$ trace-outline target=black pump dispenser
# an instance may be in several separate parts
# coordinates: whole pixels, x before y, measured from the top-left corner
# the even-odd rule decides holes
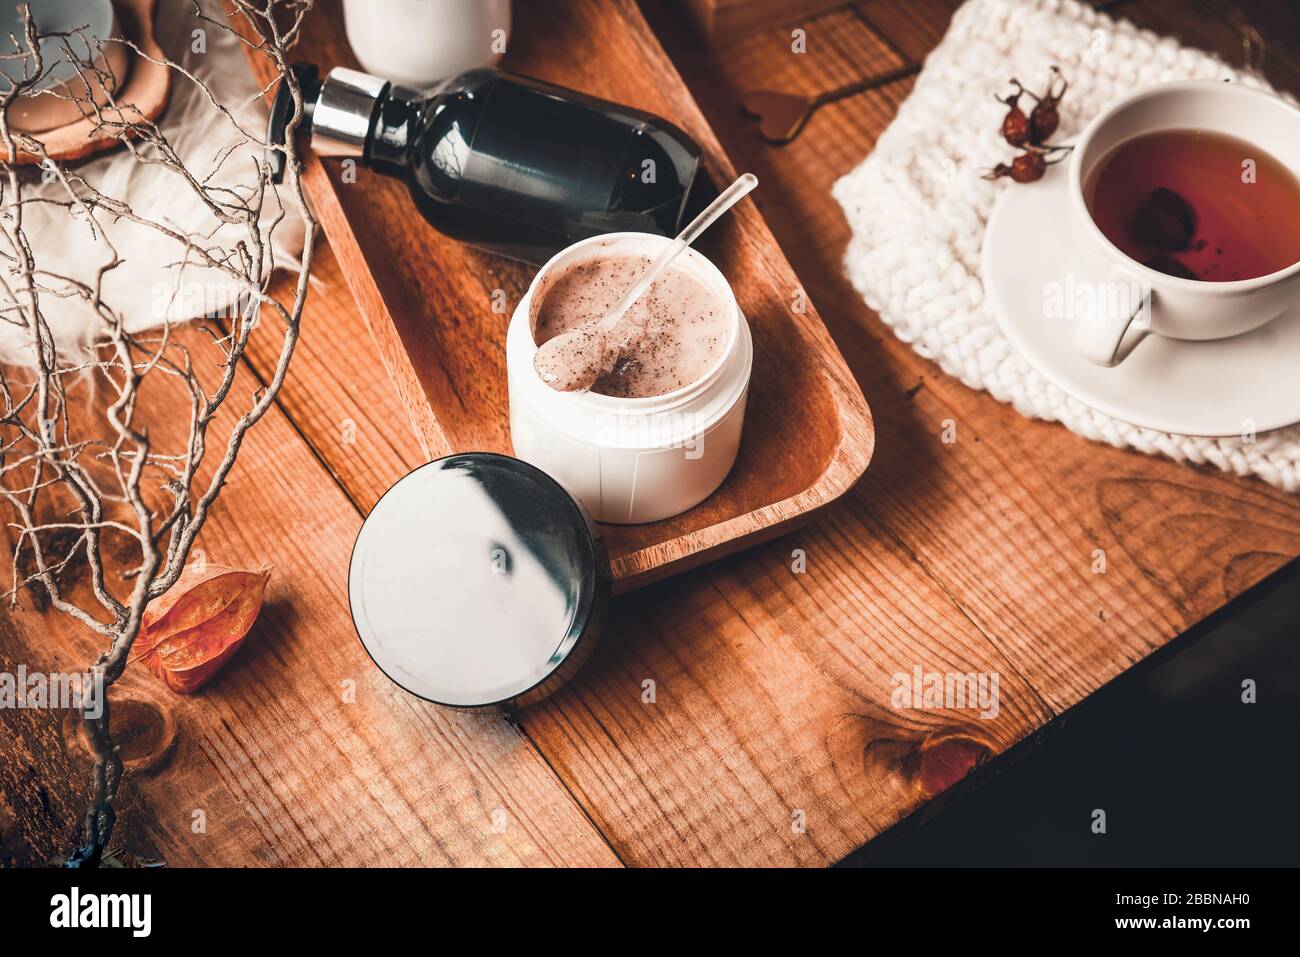
[[[312,149],[322,156],[353,156],[382,173],[406,179],[415,203],[427,220],[444,234],[496,253],[540,264],[566,246],[593,235],[625,230],[675,235],[684,221],[688,196],[700,165],[700,150],[684,132],[660,118],[525,77],[488,69],[469,71],[426,92],[393,85],[358,71],[336,68],[322,83],[314,66],[299,64],[294,67],[304,97],[306,114],[299,130],[311,133]],[[267,141],[282,144],[293,101],[283,86],[272,111]],[[284,162],[282,153],[272,150],[273,161]]]

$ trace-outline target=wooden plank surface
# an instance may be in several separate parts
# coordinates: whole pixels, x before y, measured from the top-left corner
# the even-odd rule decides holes
[[[677,573],[799,526],[845,491],[867,467],[874,442],[869,410],[813,307],[792,307],[795,278],[754,206],[748,202],[734,210],[697,244],[729,279],[754,337],[754,368],[746,404],[746,427],[735,465],[719,489],[694,508],[660,522],[604,526],[616,594]],[[487,254],[442,235],[413,213],[409,188],[401,180],[366,171],[346,178],[339,163],[310,162],[306,173],[309,193],[338,252],[345,274],[429,456],[455,451],[511,452],[503,338],[509,310],[522,298],[535,269]],[[512,44],[505,67],[671,118],[701,146],[703,172],[715,185],[730,183],[736,176],[631,0],[616,4],[572,1],[562,17],[548,17],[542,5],[519,8],[513,28],[521,36],[547,35],[546,44]],[[333,1],[323,0],[297,54],[325,64],[354,64]],[[554,57],[554,49],[578,48],[585,43],[601,55],[581,58]],[[261,82],[272,80],[265,58],[253,58]],[[663,82],[647,87],[639,77],[659,75]]]
[[[706,42],[714,46],[734,41],[741,37],[803,17],[819,13],[842,4],[844,0],[677,0],[680,7],[691,19],[697,31]]]
[[[808,58],[782,65],[783,33],[759,34],[697,70],[684,65],[702,55],[681,23],[650,3],[646,6],[737,165],[757,172],[765,185],[758,202],[880,414],[882,467],[824,521],[783,541],[620,601],[606,645],[571,689],[523,716],[522,725],[628,863],[808,863],[832,860],[913,808],[949,779],[941,770],[950,757],[958,773],[990,751],[1000,751],[1296,553],[1300,522],[1293,500],[1266,487],[1088,444],[1058,427],[1032,422],[944,377],[892,338],[859,302],[838,269],[846,232],[828,185],[862,158],[907,91],[907,83],[824,109],[799,141],[783,150],[760,144],[734,107],[746,82],[810,91],[903,62],[904,36],[876,34],[873,22],[892,23],[881,7],[871,22],[844,8],[810,21]],[[919,663],[929,670],[999,671],[1006,708],[994,722],[955,721],[951,713],[900,713],[889,708],[888,675]],[[1104,577],[1091,572],[1093,547],[1107,547],[1111,562]],[[1220,523],[1215,553],[1202,554],[1199,531]],[[939,435],[946,420],[958,422],[960,440],[947,446]],[[795,548],[808,557],[807,574],[790,571]],[[642,700],[646,680],[655,681],[655,704]],[[791,827],[796,810],[807,824],[802,835]],[[935,39],[943,32],[928,20],[922,27]],[[382,489],[356,491],[362,501]]]
[[[819,35],[817,20],[809,24],[809,54],[770,62],[761,75],[735,72],[745,58],[721,57],[703,63],[689,55],[692,41],[666,18],[653,19],[732,157],[778,187],[768,217],[877,411],[882,435],[877,460],[853,497],[877,512],[990,638],[1008,651],[1053,709],[1061,709],[1213,610],[1300,550],[1300,510],[1294,497],[1265,485],[1086,442],[1057,426],[1027,420],[983,393],[973,392],[914,354],[864,307],[839,267],[849,231],[829,193],[832,183],[861,160],[910,88],[910,81],[823,108],[796,142],[784,148],[767,147],[733,107],[742,92],[758,84],[781,89],[783,71],[827,74],[827,86],[837,81],[833,45],[813,46]],[[877,14],[877,29],[888,28],[887,8],[901,16],[893,0],[865,0],[857,9]],[[1109,559],[1105,576],[1092,574],[1092,552],[1104,548]],[[958,440],[950,445],[939,439],[945,420],[956,424]],[[1219,41],[1231,55],[1236,33],[1219,31]],[[871,383],[892,380],[895,388],[873,388]],[[1244,561],[1254,574],[1239,575]]]
[[[618,599],[604,645],[570,688],[522,715],[518,729],[418,707],[362,662],[356,666],[381,734],[312,703],[359,653],[342,603],[342,567],[361,512],[421,457],[366,327],[327,259],[282,401],[283,411],[246,457],[211,531],[213,555],[254,561],[285,536],[301,539],[278,582],[263,653],[236,662],[207,697],[178,713],[185,741],[164,769],[128,777],[132,796],[124,814],[146,853],[176,846],[182,860],[248,864],[282,861],[624,862],[630,864],[820,864],[835,860],[917,807],[990,753],[1000,752],[1300,552],[1300,502],[1263,484],[1089,443],[1058,426],[1032,421],[947,377],[899,342],[859,300],[839,268],[848,232],[828,187],[863,157],[911,87],[907,81],[823,108],[790,147],[765,146],[736,107],[751,84],[805,90],[918,54],[942,32],[910,4],[870,0],[809,20],[809,53],[797,61],[755,55],[747,44],[776,48],[776,33],[752,36],[711,60],[665,0],[646,0],[644,8],[735,165],[761,177],[760,208],[872,403],[878,430],[877,456],[863,483],[813,526],[747,553]],[[80,802],[77,759],[23,714],[4,766],[3,848],[29,848]],[[915,668],[999,673],[1002,708],[992,721],[962,711],[894,708],[889,676]],[[41,621],[12,622],[0,642],[75,663],[88,651],[63,633],[50,648]],[[255,724],[261,682],[305,707],[303,723]],[[1209,45],[1234,57],[1238,35],[1211,10],[1193,14]],[[196,794],[219,809],[204,841],[186,833]],[[1275,36],[1269,76],[1283,83],[1298,46]],[[1294,23],[1293,10],[1262,0],[1245,8],[1260,23]],[[1168,15],[1164,0],[1133,0],[1119,9],[1137,20]],[[504,801],[519,828],[493,835],[483,815]],[[403,761],[429,761],[439,787],[423,787],[402,771]],[[1106,573],[1093,573],[1094,548],[1106,549]],[[958,441],[941,441],[950,421]],[[394,799],[396,828],[384,815]]]
[[[618,860],[525,737],[503,718],[442,710],[399,691],[376,670],[352,630],[345,587],[348,561],[361,516],[283,414],[273,410],[252,432],[199,544],[206,561],[238,567],[275,566],[263,612],[240,653],[200,695],[174,696],[137,663],[115,691],[115,732],[128,749],[144,747],[151,760],[125,777],[119,838],[131,851],[175,865],[547,864],[612,865]],[[6,759],[0,763],[4,862],[50,862],[69,852],[90,776],[89,763],[53,712],[2,710]],[[0,620],[0,670],[84,670],[97,648],[87,633],[54,615],[37,615],[25,594],[20,609]],[[306,319],[313,345],[324,346],[339,311],[353,312],[349,299],[316,295]],[[141,403],[155,441],[165,447],[185,423],[160,411],[176,397],[153,393]],[[136,737],[153,723],[170,727],[175,740],[156,754]],[[322,291],[341,288],[341,276],[327,249],[315,260]],[[358,435],[361,455],[388,444],[382,426]],[[196,329],[185,331],[196,357],[209,347]],[[250,371],[234,386],[234,395],[247,395],[254,385]],[[298,389],[311,361],[294,369],[293,386]],[[234,412],[224,409],[218,426],[228,430]]]

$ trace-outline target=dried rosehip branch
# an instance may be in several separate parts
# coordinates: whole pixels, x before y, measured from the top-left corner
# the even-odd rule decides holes
[[[1023,153],[1015,158],[1010,165],[999,163],[991,170],[984,174],[983,178],[990,180],[1007,177],[1021,183],[1027,183],[1041,179],[1047,167],[1063,160],[1071,147],[1063,146],[1050,146],[1041,148],[1027,147]],[[1049,154],[1058,154],[1049,159]]]
[[[87,181],[81,168],[50,158],[41,140],[10,125],[10,110],[48,74],[52,64],[43,58],[36,25],[27,10],[21,43],[12,36],[4,72],[11,81],[0,94],[0,149],[6,157],[39,156],[44,176],[62,192],[38,197],[31,177],[14,162],[0,160],[0,320],[17,327],[31,344],[31,369],[0,369],[0,494],[14,538],[9,600],[28,590],[96,635],[103,650],[92,666],[105,692],[125,670],[132,646],[149,620],[147,608],[177,583],[250,430],[275,404],[298,338],[310,278],[316,227],[303,191],[295,139],[285,137],[285,181],[277,186],[266,161],[257,160],[239,189],[223,188],[181,162],[164,124],[138,120],[112,94],[101,104],[88,93],[75,99],[98,133],[111,132],[138,162],[161,166],[219,222],[237,231],[233,244],[208,232],[187,233],[170,219],[153,218]],[[220,273],[240,294],[228,332],[211,355],[192,356],[169,325],[147,334],[135,332],[105,290],[104,277],[127,264],[127,255],[113,247],[106,225],[125,222],[176,244],[178,261]],[[205,16],[197,0],[189,0],[190,13],[206,27],[228,32],[272,62],[294,97],[296,124],[303,115],[303,100],[288,54],[313,0],[226,0],[220,7],[231,23]],[[70,867],[99,864],[115,827],[115,801],[124,765],[110,733],[110,701],[101,694],[99,717],[85,716],[85,733],[94,761],[91,797]],[[37,202],[64,210],[87,224],[86,254],[104,261],[92,282],[57,274],[35,243],[28,207]],[[201,676],[188,668],[187,654],[199,652],[205,667],[236,647],[242,620],[213,629],[206,622],[193,638],[157,649],[155,656],[188,683]],[[44,305],[46,295],[78,300],[98,321],[94,346],[85,357],[62,354]],[[305,224],[299,275],[290,295],[271,295],[272,234],[291,209]],[[140,400],[178,382],[181,394],[172,409],[181,422],[182,446],[165,449]],[[254,332],[276,358],[272,374],[250,396],[235,386]],[[180,83],[192,83],[210,106],[231,122],[257,157],[268,145],[238,125],[201,79],[176,62],[156,59]],[[98,47],[67,43],[64,55],[84,76],[95,74]],[[71,383],[92,381],[105,400],[83,409],[70,394]],[[244,22],[257,39],[244,39],[230,24]]]
[[[1068,152],[1071,147],[1046,143],[1059,127],[1059,104],[1069,85],[1059,67],[1053,66],[1042,96],[1028,90],[1014,76],[1009,82],[1015,86],[1015,92],[1005,97],[995,95],[995,99],[1009,107],[1000,127],[1001,135],[1008,144],[1024,151],[1009,164],[999,163],[982,178],[993,180],[1005,177],[1021,183],[1035,182],[1044,175],[1046,168],[1064,158],[1063,153]],[[1027,116],[1018,103],[1023,94],[1035,99],[1035,106]]]

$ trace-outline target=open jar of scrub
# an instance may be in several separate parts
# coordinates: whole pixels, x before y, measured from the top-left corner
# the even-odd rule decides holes
[[[739,446],[753,355],[751,334],[727,280],[706,257],[688,248],[627,314],[637,339],[618,364],[587,392],[559,392],[543,382],[533,367],[539,343],[608,312],[670,239],[643,233],[613,233],[581,241],[558,253],[540,270],[511,319],[506,342],[512,441],[515,455],[550,474],[576,496],[597,521],[625,524],[650,522],[676,515],[701,502],[721,485],[734,464]]]

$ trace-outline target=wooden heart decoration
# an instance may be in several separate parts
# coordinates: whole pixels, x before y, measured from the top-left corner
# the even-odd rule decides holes
[[[907,63],[900,66],[862,79],[838,88],[815,94],[799,94],[768,91],[757,91],[746,94],[741,101],[742,110],[758,119],[760,134],[772,144],[786,144],[797,136],[813,112],[822,105],[834,102],[867,90],[873,89],[912,75],[919,71],[920,65],[916,63]]]
[[[794,139],[808,119],[817,103],[817,99],[806,95],[768,91],[755,91],[745,95],[741,104],[745,112],[758,119],[760,135],[770,142],[779,144],[786,143]]]

